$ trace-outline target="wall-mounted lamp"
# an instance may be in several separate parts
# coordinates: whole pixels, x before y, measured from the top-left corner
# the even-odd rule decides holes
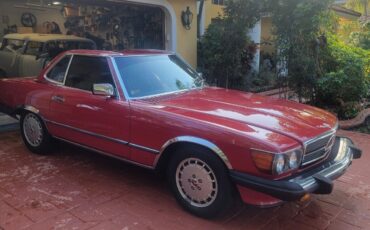
[[[191,29],[191,25],[193,20],[193,14],[190,10],[190,9],[189,5],[186,10],[187,11],[182,11],[181,17],[182,23],[185,28],[185,29],[189,30]]]

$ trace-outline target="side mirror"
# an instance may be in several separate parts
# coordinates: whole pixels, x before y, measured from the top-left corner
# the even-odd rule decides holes
[[[115,92],[114,87],[110,84],[102,83],[104,84],[93,84],[93,89],[92,91],[94,95],[104,96],[109,97],[115,96]]]
[[[49,53],[43,53],[36,55],[35,59],[37,60],[41,59],[45,59],[49,57]]]

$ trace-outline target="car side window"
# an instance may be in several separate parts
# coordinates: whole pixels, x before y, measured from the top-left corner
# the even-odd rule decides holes
[[[7,43],[7,39],[3,39],[1,43],[0,50],[1,51],[5,49]]]
[[[47,78],[51,80],[56,82],[63,83],[66,73],[71,57],[72,56],[66,56],[60,60],[51,70],[47,75]]]
[[[92,91],[93,84],[106,83],[113,84],[113,80],[108,63],[107,58],[103,57],[81,56],[74,56],[68,72],[66,80],[65,85],[66,86],[79,89],[88,91]]]
[[[24,42],[23,40],[11,39],[5,39],[3,40],[2,49],[5,51],[11,52],[15,52],[23,48]]]
[[[36,56],[37,55],[41,53],[43,49],[43,43],[39,42],[31,41],[29,41],[26,48],[25,54],[30,55]]]

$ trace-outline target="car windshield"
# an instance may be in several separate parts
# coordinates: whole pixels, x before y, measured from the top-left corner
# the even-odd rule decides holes
[[[115,57],[116,63],[129,97],[135,98],[159,95],[159,94],[172,93],[194,89],[202,87],[203,81],[197,72],[192,69],[191,67],[175,55],[155,55],[151,56]]]

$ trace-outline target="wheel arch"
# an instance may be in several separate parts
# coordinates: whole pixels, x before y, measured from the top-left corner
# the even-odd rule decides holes
[[[25,111],[31,112],[36,114],[40,116],[40,111],[36,108],[34,106],[28,105],[20,105],[22,106],[17,106],[13,113],[15,115],[20,115]]]
[[[20,115],[21,117],[24,112],[30,112],[36,114],[41,120],[46,129],[47,130],[48,130],[48,126],[47,126],[45,118],[41,115],[39,109],[36,108],[36,107],[29,105],[21,105],[23,106],[18,106],[14,111],[12,115],[14,117],[18,119],[17,115],[19,115],[19,121],[20,119]]]
[[[215,144],[205,139],[200,138],[191,136],[181,136],[174,138],[167,141],[162,147],[159,154],[158,155],[155,160],[154,164],[154,168],[158,171],[162,172],[165,168],[165,167],[172,156],[172,154],[171,154],[175,149],[180,148],[185,145],[190,145],[188,144],[197,145],[203,147],[209,150],[213,153],[223,162],[226,167],[230,170],[232,169],[232,166],[228,158],[220,148]]]

